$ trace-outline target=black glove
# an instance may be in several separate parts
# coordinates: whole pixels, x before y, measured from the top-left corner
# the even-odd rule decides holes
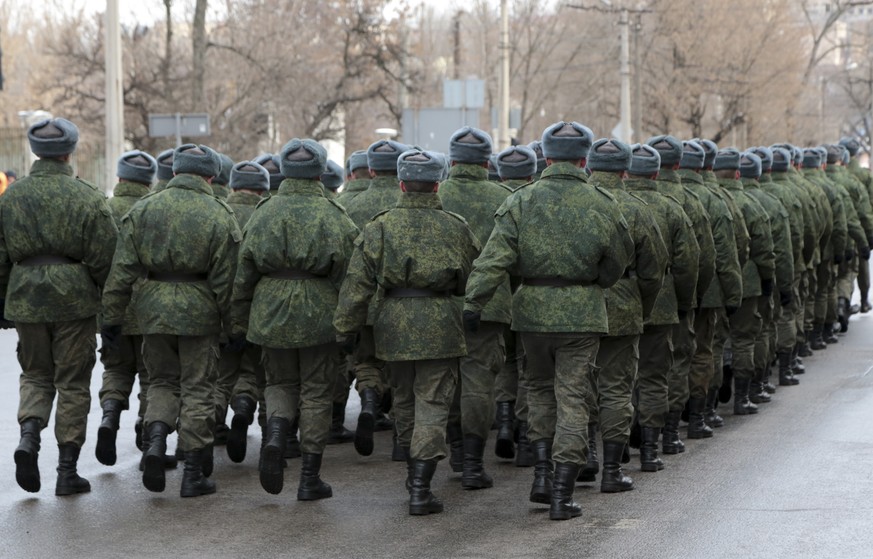
[[[102,350],[114,350],[118,348],[118,342],[121,335],[122,328],[121,325],[103,325],[100,332]]]
[[[853,249],[849,248],[845,250],[845,260],[846,262],[850,262],[854,259],[855,255],[855,253]]]
[[[238,353],[242,351],[247,347],[248,343],[246,340],[245,336],[233,336],[229,338],[227,343],[221,345],[221,349],[226,352],[231,353]]]
[[[784,292],[780,291],[780,302],[782,307],[788,307],[792,303],[793,299],[792,293],[788,292]]]
[[[739,307],[735,306],[726,306],[725,308],[726,314],[729,318],[730,317],[737,313],[739,309]]]
[[[862,259],[866,261],[870,259],[871,251],[870,247],[863,247],[859,249],[859,254]]]
[[[481,320],[481,313],[468,310],[464,310],[463,313],[463,319],[465,331],[470,333],[474,333],[478,332]]]
[[[761,285],[762,295],[765,297],[769,297],[773,294],[774,288],[774,283],[772,279],[761,279]]]
[[[346,356],[354,354],[357,344],[357,334],[352,333],[348,334],[338,334],[336,338],[337,344],[338,344],[342,355]]]
[[[13,322],[5,319],[5,299],[0,299],[0,329],[10,329],[15,327]]]

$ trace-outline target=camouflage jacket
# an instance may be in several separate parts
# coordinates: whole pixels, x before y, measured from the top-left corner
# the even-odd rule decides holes
[[[690,311],[694,305],[694,291],[697,284],[699,248],[693,229],[693,224],[683,210],[680,202],[671,196],[661,194],[656,190],[655,181],[641,178],[634,178],[625,180],[625,186],[630,193],[646,201],[652,210],[662,236],[667,254],[666,269],[663,284],[646,325],[669,325],[678,323],[677,310]]]
[[[399,196],[396,207],[380,214],[365,226],[357,240],[346,278],[339,295],[339,303],[334,318],[334,325],[338,333],[358,333],[366,323],[370,302],[378,287],[388,290],[396,288],[424,289],[446,294],[420,297],[386,297],[377,304],[373,326],[377,358],[389,361],[423,360],[459,357],[466,354],[465,337],[460,306],[452,295],[464,295],[467,280],[480,247],[477,239],[461,217],[442,210],[439,197],[429,193],[404,193]]]
[[[169,181],[165,180],[158,180],[151,188],[151,192],[154,193],[159,192],[166,189],[168,184],[169,184]]]
[[[634,243],[634,248],[632,261],[623,277],[605,292],[607,308],[609,336],[642,335],[645,320],[649,319],[662,285],[667,264],[667,252],[653,209],[642,198],[627,192],[620,177],[615,173],[594,171],[589,179],[592,184],[604,188],[615,197],[621,212],[628,224],[630,235]]]
[[[126,215],[136,202],[150,193],[150,188],[142,184],[131,182],[123,181],[118,183],[113,192],[113,197],[109,199],[109,206],[112,211],[116,226],[120,228],[122,218]],[[129,306],[126,313],[122,325],[125,335],[140,335],[141,333],[132,306]],[[140,283],[144,280],[138,280],[136,284]],[[134,285],[135,291],[139,285]]]
[[[227,184],[222,185],[213,183],[209,186],[211,186],[212,192],[214,196],[222,200],[226,201],[231,193],[231,189]]]
[[[815,185],[824,193],[832,213],[832,230],[829,245],[822,248],[822,260],[828,262],[833,261],[838,254],[841,259],[848,245],[848,226],[846,209],[841,193],[834,184],[820,168],[813,169],[803,169],[802,173],[804,177]]]
[[[850,235],[859,247],[869,247],[868,240],[873,232],[873,224],[871,224],[871,211],[869,198],[863,186],[842,166],[835,165],[827,167],[826,172],[831,179],[839,186],[844,193],[844,202],[847,208],[847,225],[850,229]],[[858,242],[861,237],[863,241]]]
[[[227,199],[227,204],[232,208],[235,217],[241,230],[245,228],[259,203],[265,198],[254,193],[239,190],[232,192]]]
[[[110,268],[117,235],[117,230],[105,196],[89,183],[73,177],[72,166],[56,160],[42,159],[33,163],[29,175],[13,183],[0,198],[0,297],[5,298],[5,319],[25,323],[57,322],[76,320],[97,315],[100,309],[100,288],[104,285]],[[53,256],[70,259],[68,264],[28,264],[26,259],[39,256]]]
[[[775,258],[772,235],[770,228],[768,215],[755,198],[744,191],[742,182],[733,179],[719,178],[719,186],[731,193],[743,215],[744,222],[750,235],[750,252],[749,259],[743,268],[743,299],[762,295],[761,281],[768,279],[773,279],[775,272]]]
[[[440,184],[438,193],[443,209],[463,216],[479,241],[480,246],[484,246],[493,231],[495,212],[512,192],[508,187],[487,180],[487,169],[480,166],[465,164],[457,164],[450,169],[448,179]],[[494,296],[482,310],[481,320],[509,324],[511,320],[511,298],[509,278],[497,291]]]
[[[857,157],[853,157],[850,162],[847,168],[850,173],[862,184],[867,192],[868,197],[873,204],[873,177],[869,169],[861,167],[859,159]]]
[[[792,167],[788,172],[789,177],[798,193],[805,193],[812,202],[812,216],[817,226],[818,242],[814,248],[813,265],[817,266],[821,261],[826,247],[830,246],[830,238],[833,232],[833,214],[830,204],[824,191],[805,177],[802,172]]]
[[[758,180],[744,177],[741,181],[743,185],[744,192],[755,198],[767,214],[773,246],[775,260],[774,279],[778,290],[784,292],[791,292],[794,284],[795,273],[794,266],[794,250],[792,244],[789,213],[779,200],[779,199],[763,190]]]
[[[247,339],[255,344],[273,348],[294,348],[312,346],[335,341],[336,335],[332,322],[340,289],[358,230],[339,204],[324,196],[320,182],[285,178],[275,195],[261,203],[247,225],[240,255],[233,293],[233,330],[235,335],[247,334]],[[311,279],[290,279],[271,276],[284,269],[306,272],[318,277]]]
[[[787,175],[784,171],[763,175],[760,180],[761,186],[764,191],[777,198],[788,213],[789,217],[790,232],[795,270],[795,278],[799,277],[800,273],[807,268],[812,255],[811,247],[815,240],[812,224],[807,223],[807,211],[804,203],[790,183]]]
[[[681,203],[687,216],[691,219],[700,250],[699,255],[699,268],[697,285],[695,291],[695,308],[698,301],[706,292],[715,276],[715,250],[713,236],[708,216],[698,196],[689,189],[683,186],[677,172],[669,169],[661,169],[655,182],[658,192],[671,195]]]
[[[370,179],[352,179],[344,185],[342,191],[338,193],[335,199],[336,201],[345,207],[355,198],[360,194],[368,189],[370,183]]]
[[[182,173],[172,179],[165,190],[145,197],[124,217],[112,269],[103,294],[104,320],[106,324],[121,324],[127,305],[132,305],[143,334],[166,334],[184,336],[200,336],[230,332],[230,299],[236,264],[238,246],[242,236],[231,209],[226,203],[213,196],[209,184],[200,177]],[[195,281],[161,281],[148,275],[169,273],[203,276]],[[134,284],[140,277],[144,279],[131,297]]]
[[[742,301],[742,273],[737,248],[732,214],[724,201],[724,196],[708,189],[701,174],[689,169],[678,170],[683,185],[697,195],[707,214],[711,228],[714,244],[716,281],[712,281],[704,294],[698,293],[701,308],[721,308],[726,306],[739,307]]]
[[[365,225],[378,213],[396,206],[400,192],[398,176],[390,175],[375,176],[369,183],[368,188],[353,198],[339,201],[345,208],[357,227],[362,230]]]
[[[629,233],[629,227],[613,197],[606,190],[591,186],[584,170],[566,162],[557,162],[546,168],[538,182],[518,189],[497,212],[495,228],[476,264],[468,285],[465,308],[479,312],[510,276],[523,278],[523,284],[512,296],[512,330],[529,332],[608,333],[608,323],[604,290],[615,285],[632,262],[634,245]],[[524,284],[529,279],[558,279],[572,284],[560,287]]]
[[[500,183],[508,188],[513,192],[517,190],[521,187],[532,182],[525,179],[507,179]]]
[[[704,181],[704,185],[712,192],[721,198],[731,214],[736,246],[740,269],[744,266],[748,258],[750,238],[743,219],[742,213],[737,206],[731,194],[727,191],[720,188],[716,177],[713,171],[709,170],[703,170],[700,174]]]

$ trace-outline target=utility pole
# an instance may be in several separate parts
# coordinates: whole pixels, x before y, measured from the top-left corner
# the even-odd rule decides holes
[[[634,89],[632,117],[634,138],[644,139],[642,125],[642,83],[641,74],[642,73],[640,36],[642,25],[642,14],[637,12],[634,27],[634,42],[633,46],[634,52],[633,85]]]
[[[453,76],[455,80],[460,79],[461,53],[461,16],[464,12],[462,10],[458,10],[455,15],[453,26],[454,49],[453,54]]]
[[[631,143],[633,134],[631,116],[630,74],[629,59],[629,13],[627,9],[622,9],[620,14],[621,40],[620,69],[621,80],[620,107],[619,140],[628,144]]]
[[[106,88],[105,124],[106,128],[105,151],[105,189],[108,193],[116,181],[116,164],[122,153],[124,131],[121,50],[121,37],[118,0],[106,0],[105,26],[106,32],[105,66]]]
[[[501,26],[499,47],[500,49],[501,67],[499,79],[498,136],[498,149],[502,150],[508,148],[511,142],[509,134],[510,94],[510,56],[509,31],[508,0],[501,0],[500,8]]]

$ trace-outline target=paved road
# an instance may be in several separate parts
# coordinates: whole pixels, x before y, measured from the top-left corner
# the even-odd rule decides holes
[[[153,495],[142,487],[133,437],[133,415],[123,414],[119,463],[113,467],[100,466],[93,454],[100,411],[95,398],[80,471],[92,481],[91,494],[60,499],[52,495],[56,454],[51,427],[45,431],[41,464],[44,490],[33,497],[15,485],[12,455],[18,436],[15,420],[18,370],[14,360],[15,335],[7,331],[0,333],[0,364],[5,365],[0,385],[0,557],[281,557],[633,557],[708,558],[731,557],[870,557],[873,552],[873,378],[872,315],[855,316],[850,332],[837,344],[807,360],[808,371],[798,387],[781,389],[757,417],[732,417],[709,441],[688,441],[686,454],[666,458],[667,469],[657,474],[639,472],[635,453],[629,472],[637,482],[637,490],[619,495],[601,495],[594,485],[579,485],[575,495],[584,508],[583,517],[565,522],[549,522],[544,508],[526,501],[532,471],[498,463],[489,446],[487,466],[495,479],[495,489],[467,493],[441,463],[433,486],[447,507],[444,514],[423,518],[407,517],[403,465],[389,461],[390,439],[387,433],[377,434],[377,450],[371,458],[359,458],[350,445],[328,447],[323,478],[333,485],[335,498],[311,504],[295,501],[299,460],[291,461],[283,494],[274,497],[260,489],[256,471],[257,458],[252,451],[243,464],[233,464],[219,449],[215,476],[218,494],[184,501],[177,496],[181,471],[169,473],[166,493]],[[94,395],[101,375],[95,370]]]

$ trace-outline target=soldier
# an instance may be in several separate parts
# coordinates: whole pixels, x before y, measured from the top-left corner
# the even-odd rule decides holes
[[[96,316],[100,309],[99,291],[108,275],[117,233],[106,199],[94,186],[74,176],[70,161],[79,137],[78,128],[68,120],[57,118],[38,122],[30,127],[27,134],[31,150],[39,159],[33,163],[29,176],[22,178],[0,198],[0,318],[13,322],[19,336],[18,357],[21,368],[18,420],[21,431],[20,442],[14,453],[17,484],[27,492],[38,492],[41,486],[38,462],[42,430],[48,423],[53,401],[57,397],[54,428],[59,452],[55,493],[60,496],[91,491],[89,482],[77,474],[77,461],[86,436],[87,417],[91,401],[89,389],[92,369],[96,361]]]
[[[243,349],[225,346],[221,351],[216,389],[217,422],[225,423],[228,403],[235,413],[227,436],[227,452],[231,461],[238,463],[244,460],[247,448],[247,429],[254,421],[255,411],[260,407],[258,418],[262,431],[262,441],[266,422],[266,407],[263,394],[266,383],[261,354],[261,348],[253,344],[247,344]],[[241,230],[245,229],[258,204],[264,199],[269,189],[269,173],[259,164],[248,160],[234,165],[230,173],[230,194],[227,201]]]
[[[508,278],[482,311],[482,322],[477,332],[466,332],[467,355],[460,359],[459,378],[453,408],[459,411],[463,442],[463,464],[462,485],[464,489],[492,488],[494,482],[483,468],[484,447],[494,416],[493,408],[495,379],[505,362],[504,330],[511,322],[510,308],[511,294]],[[487,180],[487,168],[492,149],[491,136],[477,128],[463,127],[455,132],[450,139],[449,154],[451,166],[448,179],[441,184],[438,193],[443,209],[463,216],[482,246],[488,240],[494,226],[494,214],[512,191],[507,187]],[[514,414],[508,404],[504,402],[498,412],[498,422],[511,422]]]
[[[537,164],[536,171],[533,177],[533,180],[538,180],[545,169],[547,165],[542,149],[542,140],[536,140],[527,145],[536,155]]]
[[[869,199],[873,200],[873,179],[869,170],[861,167],[858,155],[861,148],[860,143],[854,138],[845,137],[840,140],[840,144],[846,148],[850,157],[850,160],[847,166],[848,171],[859,181],[866,191]],[[860,313],[868,313],[871,309],[868,297],[870,285],[870,269],[869,265],[866,261],[860,263],[858,271],[857,281],[860,294]],[[868,244],[873,248],[873,239],[868,239]]]
[[[380,286],[385,289],[385,297],[373,319],[376,356],[387,363],[394,386],[394,412],[399,443],[408,461],[407,488],[410,492],[409,515],[422,515],[442,512],[443,504],[432,494],[430,485],[438,462],[446,456],[445,429],[458,373],[458,359],[466,352],[461,312],[451,295],[463,295],[472,264],[479,251],[478,240],[461,217],[444,211],[436,191],[444,166],[443,157],[432,153],[411,149],[400,156],[396,164],[402,192],[395,208],[382,212],[366,225],[357,241],[334,320],[338,339],[348,352],[353,348],[357,335],[366,325],[372,300]]]
[[[761,332],[761,317],[758,311],[761,297],[769,298],[773,292],[775,261],[772,238],[767,214],[757,201],[743,190],[743,183],[739,181],[740,165],[740,154],[735,148],[720,149],[712,167],[721,188],[729,191],[741,212],[750,237],[749,258],[743,268],[743,300],[741,306],[730,318],[733,379],[734,387],[734,415],[757,414],[757,406],[749,400],[750,385],[755,374],[755,343]]]
[[[234,163],[230,157],[224,154],[220,153],[219,154],[221,169],[219,174],[213,180],[211,184],[213,195],[223,200],[227,200],[231,192],[231,189],[228,185]]]
[[[529,467],[534,465],[534,458],[527,435],[528,423],[527,389],[524,385],[520,371],[524,364],[524,355],[519,333],[513,332],[508,325],[504,333],[507,359],[495,382],[498,432],[496,439],[495,452],[499,457],[512,458],[514,453],[516,467]],[[537,171],[537,154],[527,146],[512,146],[496,155],[498,172],[502,184],[513,190],[531,182]],[[513,438],[518,444],[513,448]],[[515,425],[511,424],[514,418]]]
[[[657,221],[667,252],[666,269],[663,284],[639,341],[639,365],[635,390],[636,394],[638,422],[641,428],[640,463],[643,472],[657,472],[665,467],[658,454],[658,440],[668,412],[668,378],[672,363],[672,334],[680,315],[690,311],[694,303],[694,292],[698,279],[699,246],[693,232],[693,225],[676,198],[658,193],[655,179],[661,167],[659,152],[651,146],[635,144],[632,148],[632,159],[625,185],[629,192],[648,203]]]
[[[127,307],[132,303],[143,334],[143,356],[150,378],[147,413],[145,419],[149,447],[144,456],[143,484],[149,491],[162,492],[165,487],[164,460],[167,436],[179,417],[179,446],[184,453],[185,465],[180,494],[183,498],[215,493],[215,483],[210,480],[215,412],[213,387],[217,376],[219,333],[228,333],[231,289],[241,234],[231,209],[225,202],[213,196],[209,182],[220,172],[220,160],[216,152],[205,146],[186,144],[175,149],[173,164],[174,176],[164,191],[151,195],[135,205],[122,221],[122,228],[110,276],[103,294],[104,324],[101,334],[109,348],[117,343]],[[145,278],[132,301],[130,292],[139,278]]]
[[[96,456],[99,462],[106,465],[114,465],[116,461],[116,438],[121,411],[128,408],[134,380],[139,378],[139,410],[135,428],[137,447],[142,450],[142,422],[147,408],[148,374],[142,359],[142,339],[136,319],[131,308],[125,317],[123,325],[124,335],[120,336],[116,349],[105,348],[101,349],[101,360],[104,366],[103,382],[99,394],[103,416],[97,435]],[[157,168],[156,160],[142,151],[131,151],[122,155],[117,164],[117,174],[119,182],[115,187],[109,203],[116,226],[120,227],[122,218],[138,200],[149,193]],[[167,466],[173,469],[176,465],[176,459],[170,454],[167,458]]]
[[[742,299],[742,276],[733,216],[722,193],[707,187],[700,171],[704,166],[707,152],[702,145],[692,140],[684,143],[678,174],[683,185],[697,195],[708,216],[714,241],[716,276],[704,293],[698,293],[699,304],[693,323],[695,334],[695,350],[692,356],[688,379],[689,383],[688,418],[688,439],[708,438],[713,436],[713,430],[705,421],[707,396],[714,376],[715,364],[713,353],[716,326],[726,307],[738,308]]]
[[[469,281],[464,316],[470,330],[477,327],[483,309],[510,276],[520,277],[522,284],[512,299],[513,329],[521,332],[528,363],[524,373],[528,391],[530,436],[537,460],[530,501],[550,504],[550,519],[564,520],[581,515],[581,507],[573,501],[574,484],[586,460],[588,411],[585,394],[601,337],[608,330],[604,289],[616,284],[631,262],[633,243],[617,203],[607,191],[590,185],[584,169],[592,138],[591,130],[577,123],[557,122],[543,132],[543,152],[549,165],[537,182],[518,190],[497,212],[495,227]]]
[[[352,153],[348,159],[347,166],[347,180],[343,189],[337,196],[337,201],[345,206],[355,197],[368,188],[370,180],[366,150],[360,150]]]
[[[692,359],[696,350],[696,334],[694,328],[695,312],[715,275],[715,249],[710,219],[698,196],[682,184],[677,172],[680,165],[683,147],[677,139],[669,135],[650,138],[647,143],[659,152],[661,159],[661,169],[656,180],[656,187],[661,194],[670,195],[680,201],[686,214],[692,221],[699,247],[698,282],[695,291],[694,306],[688,314],[679,313],[679,323],[674,328],[672,339],[673,345],[673,363],[668,381],[668,410],[663,430],[662,449],[665,455],[684,452],[684,445],[679,436],[679,421],[689,396],[689,377]]]
[[[336,198],[338,190],[343,184],[345,173],[343,168],[338,164],[331,160],[328,160],[326,164],[326,168],[321,177],[321,181],[325,189],[325,194],[327,197]]]
[[[269,174],[269,192],[273,193],[277,192],[284,178],[280,169],[278,159],[274,154],[263,154],[255,159],[254,161],[266,169]]]
[[[588,160],[588,168],[592,171],[590,182],[596,186],[605,189],[614,196],[629,226],[630,235],[634,243],[633,258],[621,280],[606,291],[608,323],[608,335],[601,339],[596,359],[597,368],[592,370],[588,430],[589,444],[588,463],[579,475],[579,481],[593,481],[598,469],[596,461],[596,425],[600,425],[603,443],[603,473],[601,481],[601,492],[609,493],[633,490],[633,480],[621,471],[621,457],[628,442],[633,415],[632,394],[638,366],[639,338],[643,331],[644,323],[650,316],[662,284],[667,264],[667,251],[654,212],[647,202],[626,190],[622,179],[631,165],[631,147],[617,140],[600,139],[593,144]]]
[[[380,140],[370,145],[367,151],[368,166],[371,178],[369,188],[344,204],[350,216],[360,230],[376,215],[396,205],[399,194],[399,182],[397,176],[397,159],[408,147],[392,140]],[[380,415],[380,407],[382,400],[388,389],[384,371],[384,363],[375,357],[372,326],[368,324],[361,331],[354,357],[354,372],[356,380],[356,387],[361,399],[361,411],[358,418],[354,444],[357,452],[363,456],[369,456],[373,450],[373,433]],[[371,322],[376,309],[382,298],[381,289],[374,298],[370,316]],[[404,460],[395,438],[395,447],[392,452],[392,458],[399,461]]]
[[[276,194],[262,203],[247,225],[233,297],[234,334],[262,347],[266,373],[267,439],[262,451],[259,469],[261,486],[270,494],[279,494],[283,487],[283,454],[291,421],[299,412],[302,464],[297,499],[307,501],[332,497],[332,488],[319,478],[323,452],[330,427],[331,399],[338,369],[339,353],[331,320],[357,230],[340,205],[326,198],[320,178],[326,168],[326,150],[313,140],[292,139],[280,153],[280,165],[285,178]]]

